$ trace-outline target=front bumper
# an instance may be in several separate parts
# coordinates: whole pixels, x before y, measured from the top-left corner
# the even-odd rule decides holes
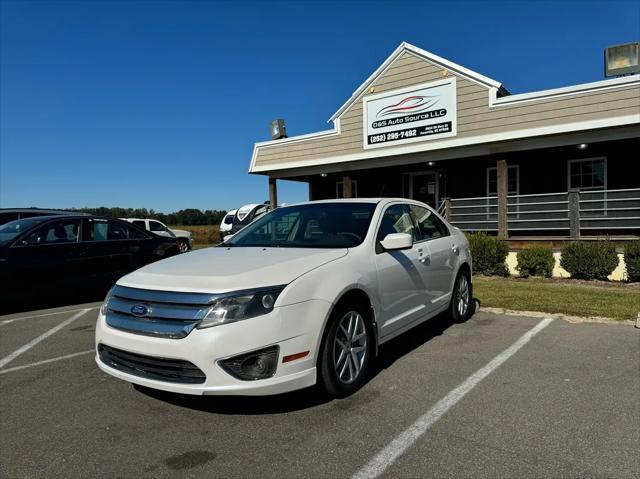
[[[99,314],[96,326],[96,361],[100,369],[108,374],[126,381],[148,387],[177,393],[203,395],[266,395],[282,393],[314,385],[316,381],[316,362],[323,326],[332,306],[330,302],[319,300],[311,300],[293,305],[277,307],[269,314],[226,325],[203,329],[196,329],[183,339],[166,339],[135,334],[108,327],[103,315]],[[123,372],[102,362],[97,351],[100,344],[125,351],[152,357],[177,359],[191,362],[207,375],[203,384],[184,384],[151,379]],[[239,380],[230,375],[218,364],[219,360],[277,344],[280,349],[276,372],[272,378],[252,381]],[[307,357],[286,363],[282,363],[282,357],[309,350]]]

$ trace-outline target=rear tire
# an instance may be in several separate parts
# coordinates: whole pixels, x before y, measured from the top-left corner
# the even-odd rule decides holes
[[[336,308],[331,317],[327,333],[324,339],[318,364],[319,376],[318,384],[324,388],[329,395],[337,397],[347,397],[359,389],[365,381],[374,348],[374,336],[369,314],[366,308],[359,304],[350,303]]]
[[[450,315],[454,321],[460,323],[465,321],[470,318],[473,313],[473,309],[472,287],[468,272],[464,271],[460,271],[457,276],[455,282],[450,305]]]

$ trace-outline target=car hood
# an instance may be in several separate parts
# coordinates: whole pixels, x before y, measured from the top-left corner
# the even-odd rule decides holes
[[[134,288],[169,291],[220,293],[231,291],[258,287],[288,284],[298,277],[318,267],[347,255],[349,249],[328,249],[241,247],[213,247],[199,250],[176,256],[150,264],[121,278],[116,284]]]
[[[191,235],[191,233],[189,231],[177,229],[170,229],[171,232],[177,237],[190,237]]]

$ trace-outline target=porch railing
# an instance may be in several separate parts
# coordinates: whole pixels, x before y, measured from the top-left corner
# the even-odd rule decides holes
[[[588,191],[577,191],[524,195],[507,195],[506,232],[532,232],[549,231],[579,237],[581,232],[619,230],[640,231],[640,188],[630,189]],[[466,231],[477,231],[500,232],[498,204],[498,196],[447,199],[443,202],[444,215],[454,225]]]

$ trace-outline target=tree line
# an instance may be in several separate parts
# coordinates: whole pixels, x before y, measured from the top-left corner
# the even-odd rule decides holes
[[[72,209],[72,211],[81,212],[101,216],[119,218],[130,218],[155,219],[169,225],[219,225],[227,211],[219,210],[213,210],[185,209],[168,214],[157,212],[152,209],[140,208],[99,207],[97,208],[84,208]]]

